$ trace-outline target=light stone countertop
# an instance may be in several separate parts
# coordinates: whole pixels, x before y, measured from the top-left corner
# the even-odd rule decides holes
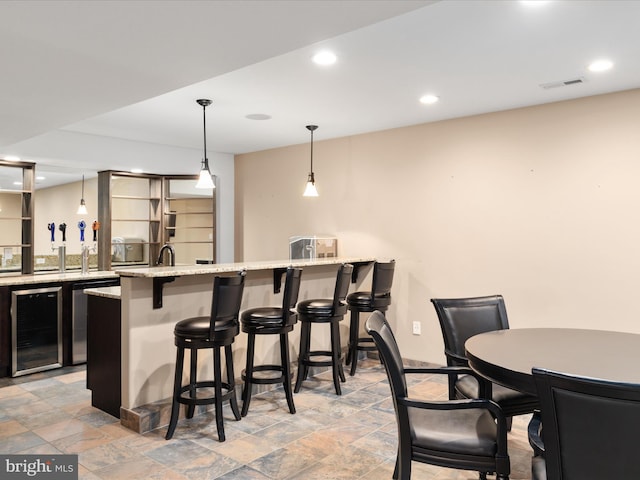
[[[243,270],[251,271],[275,269],[278,268],[286,268],[290,266],[303,268],[310,266],[332,265],[344,263],[368,263],[377,260],[372,257],[333,257],[313,260],[295,259],[230,263],[218,264],[188,265],[151,267],[137,268],[130,268],[114,271],[122,277],[136,277],[151,278],[223,273],[236,272]]]
[[[104,287],[84,289],[83,292],[88,295],[90,295],[120,300],[121,296],[121,286],[113,286],[111,287]]]
[[[334,257],[312,260],[299,259],[291,260],[277,260],[230,263],[185,265],[150,267],[124,268],[107,271],[93,271],[83,274],[79,271],[57,272],[9,276],[0,276],[0,286],[11,286],[46,283],[73,282],[88,280],[117,278],[122,277],[133,277],[146,278],[169,277],[237,272],[242,270],[253,271],[279,268],[296,267],[331,265],[345,263],[368,263],[377,260],[372,257]]]
[[[72,281],[74,282],[88,280],[105,279],[118,278],[118,274],[113,271],[91,271],[82,275],[81,270],[76,271],[47,273],[45,274],[34,274],[0,277],[0,286],[10,286],[34,284],[67,282]]]

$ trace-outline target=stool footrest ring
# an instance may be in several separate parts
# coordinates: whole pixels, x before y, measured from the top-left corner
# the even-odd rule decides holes
[[[205,388],[215,388],[215,382],[211,381],[203,381],[201,382],[197,382],[193,385],[185,385],[180,388],[180,392],[177,401],[182,404],[189,405],[205,405],[214,404],[216,400],[215,396],[197,398],[198,389]],[[228,383],[221,383],[223,393],[220,400],[224,401],[230,399],[234,392]],[[196,390],[196,397],[184,396],[185,393],[189,393],[194,385]]]
[[[307,366],[333,366],[332,353],[331,351],[311,351],[307,353],[307,358],[300,359],[300,363]],[[327,360],[314,360],[310,358],[315,356],[323,356],[330,358]],[[338,357],[338,361],[341,361],[341,357]]]
[[[268,377],[264,377],[252,375],[252,376],[249,380],[250,383],[255,384],[268,384],[283,383],[284,379],[284,368],[280,365],[259,365],[253,367],[253,372],[270,372],[279,373],[279,376]],[[243,381],[247,380],[246,370],[241,371],[241,377]],[[292,377],[291,373],[289,377]]]

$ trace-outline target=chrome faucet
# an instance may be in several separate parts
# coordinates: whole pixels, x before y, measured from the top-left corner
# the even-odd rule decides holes
[[[166,249],[169,253],[169,262],[170,266],[175,266],[175,251],[174,247],[170,244],[166,243],[168,244],[165,244],[161,247],[157,261],[157,265],[162,265],[163,263],[163,254]]]

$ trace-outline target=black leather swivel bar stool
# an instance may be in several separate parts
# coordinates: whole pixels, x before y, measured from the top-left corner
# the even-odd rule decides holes
[[[167,440],[172,438],[177,424],[180,404],[188,405],[186,418],[192,418],[196,405],[215,405],[216,423],[219,441],[224,441],[225,437],[223,421],[222,402],[228,400],[237,421],[241,419],[236,397],[233,364],[232,350],[231,346],[239,332],[238,318],[243,293],[245,272],[240,272],[237,276],[227,277],[214,277],[212,304],[210,316],[194,317],[179,321],[174,328],[175,343],[177,351],[171,419],[166,436]],[[213,349],[214,381],[197,381],[197,352],[201,349]],[[190,349],[190,368],[189,383],[183,386],[182,381],[185,349]],[[224,347],[227,378],[223,382],[221,363],[221,351]],[[214,388],[214,396],[198,396],[198,389]]]
[[[292,393],[288,333],[292,331],[297,319],[297,314],[294,309],[297,301],[300,285],[302,269],[289,267],[286,274],[282,305],[281,307],[262,307],[254,308],[244,311],[241,316],[242,331],[248,334],[246,369],[241,373],[244,384],[242,395],[243,401],[241,415],[245,417],[248,411],[251,398],[253,384],[269,384],[282,383],[285,393],[290,413],[296,414]],[[256,335],[279,335],[281,365],[254,365],[254,355]],[[276,372],[277,376],[263,376],[255,372]]]
[[[303,381],[307,378],[309,366],[331,366],[336,394],[341,395],[340,381],[345,381],[344,373],[342,368],[339,323],[343,318],[347,310],[346,298],[353,269],[351,264],[344,264],[338,269],[333,299],[314,299],[301,301],[297,307],[299,318],[302,324],[297,378],[294,392],[299,392]],[[311,323],[330,323],[331,350],[310,350],[311,330]],[[319,356],[331,358],[328,360],[312,359]]]
[[[384,263],[375,262],[373,271],[373,275],[371,291],[361,291],[352,293],[347,296],[347,300],[348,308],[351,312],[349,346],[346,360],[346,364],[351,364],[350,373],[351,376],[355,375],[358,357],[358,351],[376,351],[377,349],[371,337],[360,337],[359,313],[364,312],[372,312],[378,310],[384,314],[391,303],[391,289],[393,280],[395,265],[395,260]]]

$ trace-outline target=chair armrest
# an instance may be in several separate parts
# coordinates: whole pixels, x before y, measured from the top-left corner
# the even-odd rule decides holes
[[[448,360],[453,360],[457,362],[462,366],[464,366],[468,365],[468,358],[464,356],[458,354],[450,350],[446,349],[445,349],[444,353]]]
[[[492,400],[482,399],[470,399],[439,401],[434,401],[416,400],[409,398],[402,398],[397,400],[403,405],[410,407],[437,410],[449,410],[472,409],[487,409],[498,422],[504,422],[506,433],[506,418],[500,406]]]
[[[542,421],[540,411],[535,411],[528,425],[528,436],[529,442],[534,452],[534,456],[544,456],[545,450],[544,443],[542,437]]]
[[[446,366],[444,367],[407,367],[403,368],[404,374],[436,374],[447,375],[451,380],[451,378],[455,379],[458,375],[472,375],[480,384],[488,382],[487,380],[482,377],[470,368],[469,367],[455,366]]]
[[[450,410],[473,409],[485,409],[489,410],[497,416],[503,415],[501,407],[497,403],[492,400],[480,399],[443,400],[419,400],[410,398],[399,398],[398,402],[405,406],[409,407],[436,410]]]

